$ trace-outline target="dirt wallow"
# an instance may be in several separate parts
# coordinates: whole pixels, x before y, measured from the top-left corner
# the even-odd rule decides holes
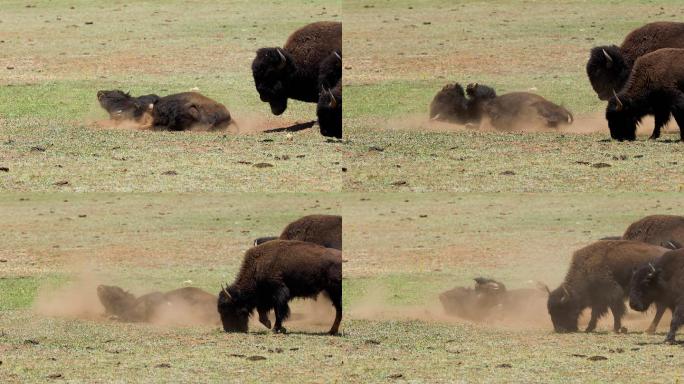
[[[338,215],[307,215],[288,224],[283,230],[279,237],[261,237],[254,240],[255,246],[265,242],[278,239],[283,240],[296,240],[315,243],[328,248],[332,248],[342,250],[342,217]]]
[[[260,48],[257,52],[252,64],[252,72],[256,88],[263,102],[269,102],[273,115],[281,115],[287,108],[288,99],[292,99],[312,103],[319,103],[328,90],[336,86],[341,81],[342,24],[338,22],[316,22],[298,29],[290,35],[282,48],[276,47]],[[335,131],[335,127],[326,126],[321,128],[321,133],[326,136],[342,137],[340,132]],[[338,105],[341,112],[341,100],[337,104],[333,103],[336,109]],[[328,120],[324,120],[324,125],[328,124]]]
[[[523,130],[541,128],[555,128],[560,126],[573,124],[573,114],[563,107],[555,104],[534,93],[524,92],[513,92],[498,96],[492,87],[475,83],[468,84],[465,92],[460,84],[455,83],[447,85],[435,95],[430,105],[430,119],[435,120],[470,125],[479,127],[483,120],[488,121],[491,126],[498,130]]]
[[[480,321],[504,318],[532,311],[544,303],[548,295],[546,286],[540,283],[536,283],[536,288],[507,289],[503,283],[489,278],[478,277],[474,279],[475,287],[456,287],[440,294],[439,299],[446,313],[450,315],[473,321]]]
[[[105,310],[105,314],[116,320],[127,322],[140,322],[197,325],[219,325],[219,317],[216,312],[217,296],[211,294],[198,288],[192,287],[186,287],[166,292],[152,292],[138,297],[117,286],[98,285],[97,290],[97,295]]]
[[[659,307],[669,308],[673,314],[669,331],[664,342],[675,343],[675,336],[677,331],[684,323],[684,248],[667,252],[655,261],[642,264],[633,274],[629,299],[630,308],[639,311],[646,311],[653,302]]]
[[[633,271],[642,264],[652,262],[669,250],[668,249],[639,241],[625,240],[601,240],[576,251],[573,255],[569,269],[563,282],[558,288],[549,293],[547,307],[556,332],[576,332],[578,328],[578,320],[581,313],[585,308],[591,308],[591,317],[586,332],[592,332],[596,327],[597,321],[611,309],[614,320],[613,330],[617,333],[626,331],[621,322],[626,311],[625,300],[629,293],[629,286]],[[657,306],[657,313],[647,332],[653,333],[665,309],[663,306]]]
[[[272,327],[267,315],[270,310],[274,308],[275,316],[274,333],[287,333],[282,324],[290,315],[289,301],[295,298],[314,298],[320,293],[326,294],[331,301],[336,313],[334,322],[328,333],[332,335],[337,335],[342,316],[342,259],[340,250],[323,247],[314,243],[286,240],[273,240],[252,248],[246,252],[239,272],[233,283],[219,291],[218,308],[223,328],[227,332],[248,332],[248,321],[254,310],[258,312],[260,322],[268,328]]]
[[[219,130],[227,128],[233,121],[229,112],[225,106],[207,97],[195,92],[186,92],[160,97],[153,94],[136,97],[118,90],[100,91],[96,95],[101,106],[109,113],[110,119],[116,122],[130,121],[139,124],[140,128],[159,130],[181,131],[194,129],[203,130]]]

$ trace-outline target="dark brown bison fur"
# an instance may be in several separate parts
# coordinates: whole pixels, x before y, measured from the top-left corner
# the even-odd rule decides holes
[[[643,218],[633,223],[628,227],[622,237],[627,240],[635,240],[666,247],[666,248],[679,249],[684,242],[684,216],[670,215],[651,215]]]
[[[336,85],[330,89],[322,89],[319,97],[319,101],[317,107],[317,114],[321,135],[329,137],[342,138],[342,90],[341,81],[338,81]]]
[[[153,292],[137,297],[117,286],[100,285],[97,289],[97,296],[104,307],[107,315],[115,316],[119,320],[127,322],[151,322],[162,308],[172,305],[181,305],[191,311],[199,313],[212,313],[206,309],[216,307],[217,297],[198,288],[186,287],[166,292]],[[212,315],[210,319],[204,319],[208,323],[216,322],[219,318]]]
[[[179,93],[163,97],[155,95],[147,95],[139,97],[134,97],[127,93],[117,90],[111,91],[99,91],[97,95],[100,104],[110,115],[113,120],[132,120],[141,123],[146,115],[150,118],[152,122],[144,123],[154,129],[177,131],[188,130],[197,127],[210,130],[225,129],[231,122],[230,114],[225,106],[198,93],[192,92]]]
[[[636,130],[644,116],[653,114],[655,119],[655,126],[650,139],[657,139],[660,135],[660,129],[668,123],[672,114],[680,128],[680,137],[684,141],[684,85],[684,49],[664,48],[647,54],[638,58],[624,87],[610,99],[606,111],[606,115],[612,139],[621,140],[636,140]]]
[[[665,248],[637,241],[623,240],[600,240],[575,252],[564,281],[560,286],[549,294],[547,308],[556,332],[574,332],[578,330],[578,320],[581,313],[585,308],[591,308],[591,318],[585,331],[590,332],[594,330],[599,319],[610,309],[614,316],[614,332],[624,332],[621,321],[626,310],[624,301],[629,292],[629,285],[633,270],[638,266],[646,262],[652,261],[667,251]],[[655,328],[664,308],[658,308],[658,314],[649,328]]]
[[[265,237],[257,238],[254,242],[255,246],[265,242],[278,239],[283,240],[294,240],[310,242],[326,247],[342,250],[342,217],[338,215],[307,215],[296,220],[290,223],[284,228],[279,237]]]
[[[626,83],[635,62],[639,57],[662,48],[684,48],[684,23],[676,22],[653,22],[631,31],[626,37],[620,47],[614,45],[594,47],[591,51],[586,67],[586,71],[593,88],[601,100],[608,100],[613,96],[613,92],[619,92]]]
[[[320,88],[325,89],[330,89],[336,86],[342,79],[342,59],[341,52],[335,51],[322,61],[320,66],[318,83]]]
[[[493,88],[485,85],[474,83],[468,85],[465,92],[466,97],[461,86],[457,83],[444,87],[435,97],[431,103],[430,114],[432,119],[464,124],[473,124],[478,126],[483,118],[488,117],[493,127],[503,130],[534,124],[539,124],[551,128],[573,123],[573,116],[568,110],[551,102],[536,94],[525,92],[513,92],[498,96]]]
[[[547,294],[546,289],[533,289],[527,288],[508,290],[504,284],[492,279],[480,277],[475,278],[475,288],[457,287],[441,293],[439,297],[441,303],[447,314],[478,321],[488,318],[497,313],[514,313],[524,309],[525,305],[534,300],[543,300]]]
[[[273,240],[252,248],[246,252],[239,272],[233,283],[220,291],[218,301],[218,309],[225,332],[248,332],[248,319],[256,308],[260,320],[265,326],[271,327],[266,315],[271,308],[275,310],[274,332],[287,332],[281,323],[287,319],[290,313],[288,302],[295,298],[314,298],[320,293],[326,293],[336,310],[336,316],[329,333],[337,335],[342,316],[342,262],[341,251],[306,242],[286,240]]]
[[[291,34],[282,48],[260,48],[251,66],[256,88],[262,101],[269,103],[273,114],[278,115],[282,114],[287,108],[287,99],[292,99],[314,103],[318,103],[320,88],[319,79],[321,64],[334,52],[342,53],[342,25],[338,22],[316,22],[302,27]]]
[[[638,311],[646,311],[653,302],[659,307],[669,308],[673,314],[669,331],[665,341],[669,343],[675,343],[675,335],[677,331],[684,323],[684,248],[665,253],[655,261],[643,264],[634,272],[631,283],[630,299],[629,303],[631,308]]]

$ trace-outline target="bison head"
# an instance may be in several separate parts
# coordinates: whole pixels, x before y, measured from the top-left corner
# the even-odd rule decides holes
[[[466,88],[466,93],[469,98],[480,101],[484,101],[493,99],[497,97],[497,95],[494,89],[488,86],[475,83],[469,83]]]
[[[145,113],[150,111],[153,105],[159,100],[159,96],[152,94],[139,97],[132,97],[129,93],[125,93],[119,90],[114,90],[110,91],[98,91],[97,96],[100,106],[109,113],[111,119],[116,120],[139,120]]]
[[[434,97],[430,105],[430,119],[435,120],[452,122],[460,124],[464,124],[468,123],[468,119],[467,102],[464,90],[459,83],[446,84]]]
[[[234,290],[232,293],[230,287],[226,288],[223,288],[219,293],[218,302],[218,309],[223,327],[224,331],[229,332],[248,332],[248,323],[251,312],[244,303],[242,303],[239,296]]]
[[[134,295],[116,286],[99,285],[97,288],[97,295],[107,314],[113,315],[121,317],[125,317],[128,312],[132,310],[136,303],[136,299]]]
[[[323,136],[330,137],[342,138],[342,91],[341,84],[338,82],[335,88],[331,89],[327,89],[323,88],[319,94],[319,98],[317,112],[319,122],[320,132]]]
[[[263,102],[269,102],[273,115],[280,115],[287,109],[287,103],[288,93],[286,84],[296,68],[293,60],[288,53],[280,48],[262,48],[257,51],[256,56],[252,64],[252,71],[256,88]]]
[[[560,333],[569,332],[576,332],[578,329],[578,320],[581,313],[581,308],[577,300],[569,289],[565,285],[561,285],[560,287],[550,293],[547,302],[547,308],[551,318],[555,331]]]
[[[609,127],[611,136],[614,140],[625,141],[632,141],[636,139],[636,134],[637,126],[640,120],[635,116],[635,112],[628,99],[615,94],[609,101],[606,111],[606,117]]]
[[[587,75],[593,88],[601,100],[607,100],[611,98],[614,90],[621,90],[630,74],[631,68],[625,63],[619,47],[614,45],[608,46],[595,47],[591,50],[589,59],[586,66]]]
[[[650,262],[637,268],[633,273],[630,286],[631,286],[629,297],[629,304],[631,308],[637,311],[646,311],[659,295],[661,283],[660,278],[661,271]]]

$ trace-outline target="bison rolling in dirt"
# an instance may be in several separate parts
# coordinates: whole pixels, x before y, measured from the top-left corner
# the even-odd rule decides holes
[[[170,307],[178,307],[178,311],[189,311],[194,319],[205,324],[213,324],[218,322],[218,318],[215,314],[215,308],[217,301],[217,297],[198,288],[190,287],[181,288],[163,293],[159,292],[153,292],[137,297],[117,286],[100,285],[97,289],[98,298],[104,307],[107,315],[113,316],[122,321],[129,322],[150,322],[154,320]]]
[[[342,217],[338,215],[307,215],[288,224],[284,229],[279,237],[265,237],[257,238],[254,242],[255,246],[265,242],[277,239],[284,240],[295,240],[315,243],[328,248],[332,248],[342,250]]]
[[[614,316],[614,332],[624,332],[621,321],[626,310],[624,302],[629,292],[629,286],[633,270],[644,263],[651,262],[665,253],[667,249],[638,241],[618,240],[601,240],[575,252],[564,281],[560,286],[549,294],[547,306],[554,328],[556,332],[576,332],[578,328],[578,320],[581,313],[587,307],[591,308],[591,318],[585,331],[590,332],[594,330],[599,319],[610,309]],[[658,307],[656,315],[648,331],[654,331],[665,307]]]
[[[283,240],[273,240],[252,248],[246,252],[239,272],[233,284],[221,290],[218,300],[218,309],[225,332],[248,332],[248,320],[254,310],[258,311],[260,320],[265,326],[271,327],[266,315],[271,308],[275,310],[275,322],[272,332],[287,332],[281,323],[287,319],[290,313],[288,302],[295,298],[314,298],[320,293],[325,293],[330,299],[336,311],[335,320],[329,332],[332,335],[337,334],[342,316],[342,260],[341,251],[306,242]]]
[[[256,88],[262,101],[269,103],[273,114],[280,115],[286,110],[288,98],[313,103],[318,103],[321,86],[319,79],[321,72],[321,64],[335,52],[342,53],[342,25],[338,22],[317,22],[304,26],[291,34],[282,48],[260,48],[251,66]]]
[[[626,83],[635,62],[639,57],[662,48],[684,48],[684,23],[676,22],[653,22],[645,25],[629,33],[620,47],[614,45],[594,47],[591,51],[586,67],[586,71],[593,88],[601,100],[609,100],[615,92],[619,92]]]
[[[646,311],[653,302],[659,307],[665,307],[671,309],[673,314],[669,330],[665,342],[675,343],[675,335],[677,331],[684,323],[684,249],[667,252],[655,261],[643,264],[633,274],[629,299],[630,308],[639,311]]]
[[[541,283],[539,289],[527,288],[508,290],[503,283],[492,279],[479,277],[475,279],[475,288],[457,287],[439,294],[439,299],[446,313],[452,315],[471,320],[484,320],[496,315],[505,315],[527,310],[537,302],[543,302],[547,295],[546,289],[541,289]]]
[[[97,96],[101,106],[109,113],[111,119],[116,121],[127,120],[135,121],[145,127],[160,130],[182,131],[197,128],[211,130],[225,129],[232,121],[230,114],[225,106],[196,92],[185,92],[162,97],[155,95],[147,95],[139,97],[134,97],[119,90],[112,91],[98,91]]]
[[[430,106],[430,119],[479,126],[483,118],[488,118],[493,127],[500,130],[505,130],[538,126],[553,128],[563,125],[571,124],[573,120],[572,114],[566,109],[551,102],[536,94],[525,92],[513,92],[498,96],[492,87],[475,83],[468,85],[464,95],[463,87],[456,83],[445,86],[435,97]]]
[[[660,135],[660,129],[668,123],[672,114],[680,128],[680,137],[684,141],[684,94],[684,49],[665,48],[642,56],[637,59],[625,86],[610,99],[606,111],[606,117],[609,126],[611,137],[616,140],[635,140],[637,126],[645,115],[653,114],[655,119],[655,126],[650,139],[657,139]]]

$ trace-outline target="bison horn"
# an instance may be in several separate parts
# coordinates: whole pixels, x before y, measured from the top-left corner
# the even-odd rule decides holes
[[[656,270],[652,263],[650,263],[648,264],[652,272],[656,272]]]
[[[565,286],[566,285],[563,285],[561,286],[564,292],[564,294],[560,301],[563,303],[567,301],[570,297],[570,293],[569,292]]]
[[[607,61],[607,67],[609,68],[611,67],[613,63],[613,59],[612,58],[607,52],[605,49],[602,49],[602,51]]]
[[[340,55],[337,51],[334,51],[335,56],[340,60],[342,60],[341,56]]]
[[[495,290],[499,290],[501,288],[498,283],[493,282],[489,282],[488,284],[487,282],[487,286],[488,286]]]
[[[276,50],[281,59],[281,63],[280,66],[281,68],[284,67],[287,61],[286,57],[280,49],[281,48],[277,48]]]
[[[329,105],[332,108],[336,108],[337,106],[337,101],[333,94],[330,90],[326,91],[328,92],[331,98],[331,101]]]
[[[223,286],[223,284],[220,286],[222,287],[222,291],[226,294],[228,298],[232,298],[230,294],[227,290],[226,287]]]
[[[441,114],[436,114],[435,116],[430,119],[433,121],[435,121],[439,119]]]
[[[622,110],[624,106],[622,102],[619,98],[615,90],[613,88],[613,94],[616,100],[617,106],[617,110],[620,111]]]

